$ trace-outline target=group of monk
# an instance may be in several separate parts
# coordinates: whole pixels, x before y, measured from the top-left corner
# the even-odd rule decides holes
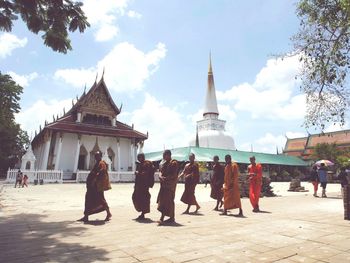
[[[160,224],[175,223],[175,205],[174,201],[177,183],[179,179],[184,178],[184,191],[180,201],[188,205],[183,214],[189,214],[191,206],[195,206],[195,214],[201,208],[196,199],[195,192],[196,186],[200,181],[199,166],[192,152],[189,156],[189,161],[185,166],[182,172],[178,176],[179,166],[178,161],[172,159],[170,150],[163,151],[163,159],[159,165],[159,173],[160,188],[157,199],[158,210],[161,214],[159,221]],[[220,215],[227,215],[229,210],[234,209],[239,209],[238,216],[243,217],[243,211],[241,201],[239,182],[239,168],[237,164],[233,162],[230,155],[225,155],[225,166],[221,165],[218,156],[213,156],[213,175],[211,179],[211,191],[210,196],[217,201],[214,210],[218,211],[223,205],[223,211]],[[84,216],[79,220],[87,223],[89,215],[105,211],[107,212],[106,221],[110,220],[112,216],[107,203],[104,197],[104,191],[111,189],[109,181],[106,163],[101,158],[102,154],[98,151],[95,155],[96,163],[88,176],[86,184],[87,188],[85,199],[85,207]],[[136,211],[141,213],[136,220],[145,220],[145,214],[150,213],[150,204],[151,196],[148,190],[154,186],[154,174],[156,170],[152,162],[145,159],[145,155],[141,152],[137,157],[138,161],[135,173],[135,178],[134,191],[132,195],[132,200]],[[255,162],[255,156],[251,156],[248,168],[249,180],[250,184],[249,193],[250,201],[253,208],[253,212],[259,212],[259,200],[262,183],[262,168],[261,164]]]

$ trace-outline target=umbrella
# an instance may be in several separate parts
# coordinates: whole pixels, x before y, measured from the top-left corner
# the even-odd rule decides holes
[[[315,163],[318,167],[319,166],[322,164],[320,163],[323,163],[327,166],[333,166],[334,164],[334,163],[328,160],[320,160]]]

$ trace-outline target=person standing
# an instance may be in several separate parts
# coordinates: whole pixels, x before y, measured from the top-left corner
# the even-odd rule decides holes
[[[163,161],[160,170],[159,181],[160,179],[160,188],[159,193],[157,199],[158,206],[157,210],[161,212],[160,223],[175,223],[175,206],[174,201],[177,182],[178,178],[177,173],[178,175],[178,164],[176,160],[171,160],[171,151],[166,149],[163,153]],[[164,221],[165,216],[170,217]]]
[[[195,213],[197,213],[200,208],[195,196],[195,190],[196,186],[199,182],[199,168],[198,163],[194,162],[195,158],[195,156],[192,152],[189,156],[189,162],[185,167],[183,171],[179,176],[178,178],[184,177],[185,181],[185,187],[184,192],[181,198],[182,202],[188,205],[186,211],[185,209],[184,214],[188,214],[191,206],[195,204],[196,208]]]
[[[225,158],[226,165],[224,171],[224,184],[223,188],[224,194],[224,210],[222,214],[220,215],[227,215],[227,211],[231,209],[235,209],[238,208],[239,212],[238,216],[243,216],[243,212],[241,204],[240,196],[239,181],[238,182],[239,172],[238,165],[234,162],[232,162],[231,157],[230,155],[226,155]]]
[[[256,163],[256,161],[255,156],[251,156],[253,157],[250,157],[250,163],[252,163],[248,166],[249,182],[249,196],[251,204],[253,208],[253,212],[258,212],[260,211],[259,206],[259,200],[261,191],[262,183],[262,166],[260,163]]]
[[[312,168],[310,175],[310,180],[313,185],[314,191],[313,197],[314,195],[314,197],[318,197],[317,193],[318,189],[319,180],[318,176],[317,167],[315,164]]]
[[[134,191],[132,195],[132,200],[136,211],[141,212],[141,213],[137,219],[142,221],[145,217],[145,214],[150,212],[150,202],[151,196],[149,192],[149,188],[152,188],[154,184],[154,177],[155,169],[151,161],[145,160],[145,156],[143,153],[139,153],[137,157],[138,161],[136,168],[135,175],[135,180]]]
[[[15,187],[14,185],[15,189],[18,183],[19,187],[21,187],[22,182],[23,178],[23,174],[20,169],[19,169],[16,176]]]
[[[24,188],[24,186],[28,187],[28,182],[27,184],[28,180],[28,176],[25,174],[23,177],[22,184],[22,188]]]
[[[96,161],[94,166],[90,172],[87,178],[86,185],[87,189],[85,197],[85,205],[84,216],[80,219],[78,221],[88,222],[88,217],[93,214],[103,212],[101,211],[106,211],[107,215],[106,216],[105,221],[109,221],[111,219],[112,215],[106,200],[105,201],[104,192],[112,188],[111,187],[107,170],[107,165],[102,159],[102,154],[99,150],[95,154],[95,161]]]
[[[213,168],[213,175],[211,181],[211,192],[210,197],[216,200],[217,202],[215,207],[214,210],[217,211],[219,210],[219,206],[220,204],[220,208],[223,204],[223,200],[222,202],[223,195],[222,188],[224,181],[224,168],[219,162],[219,157],[214,155],[213,159],[214,163]]]
[[[343,188],[347,186],[348,186],[349,182],[348,183],[347,175],[345,167],[341,167],[340,172],[338,175],[338,179],[340,182],[341,186],[341,190],[342,196],[344,196],[344,192]]]
[[[325,165],[325,163],[321,163],[320,166],[320,168],[318,170],[318,176],[322,189],[322,198],[326,198],[327,197],[326,193],[327,181],[328,183],[327,176],[327,169]]]

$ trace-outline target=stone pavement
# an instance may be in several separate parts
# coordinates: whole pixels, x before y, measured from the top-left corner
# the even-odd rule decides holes
[[[90,217],[91,223],[85,224],[74,221],[82,216],[85,188],[84,184],[58,184],[31,186],[23,189],[16,189],[9,185],[0,185],[0,250],[0,262],[86,262],[223,262],[350,262],[350,222],[343,220],[343,206],[339,191],[339,185],[329,185],[329,198],[325,199],[312,197],[311,193],[287,193],[288,183],[273,183],[275,193],[283,196],[261,199],[261,207],[265,213],[252,213],[248,198],[242,200],[245,218],[234,217],[237,211],[232,211],[232,216],[220,216],[212,209],[216,203],[208,197],[211,188],[201,185],[197,187],[197,197],[202,207],[198,215],[180,215],[187,207],[179,201],[183,190],[183,184],[178,185],[177,193],[176,218],[177,224],[170,226],[159,226],[156,222],[160,215],[156,210],[155,199],[160,185],[156,184],[152,190],[152,211],[148,216],[149,220],[142,223],[132,220],[138,216],[131,203],[132,184],[114,184],[112,190],[105,194],[113,215],[112,221],[104,223],[104,213]],[[309,183],[303,185],[310,189]]]

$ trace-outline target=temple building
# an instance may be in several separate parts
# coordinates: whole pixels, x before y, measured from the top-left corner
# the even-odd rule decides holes
[[[191,140],[189,144],[191,146],[222,149],[232,150],[236,149],[233,137],[229,133],[225,131],[225,127],[226,121],[219,119],[219,113],[217,103],[216,95],[213,72],[212,68],[211,57],[209,57],[209,65],[206,96],[202,120],[197,121],[197,129],[196,138]]]
[[[283,153],[286,155],[299,157],[305,160],[311,160],[314,149],[318,144],[326,143],[331,144],[335,143],[339,149],[350,148],[350,130],[344,130],[340,131],[329,132],[320,134],[310,134],[306,137],[295,138],[291,139],[287,138],[287,141]]]
[[[53,122],[49,123],[45,122],[45,125],[33,139],[29,152],[33,151],[35,158],[30,156],[32,160],[35,159],[35,170],[58,170],[63,171],[63,179],[74,179],[77,171],[90,170],[94,164],[94,153],[98,150],[103,153],[103,159],[107,162],[110,171],[134,171],[136,158],[137,150],[142,148],[144,141],[149,136],[133,129],[133,127],[118,121],[118,115],[120,114],[122,106],[118,108],[113,101],[102,76],[101,80],[97,83],[95,82],[88,92],[83,94],[75,103],[72,102],[72,108],[61,117],[53,118]]]

